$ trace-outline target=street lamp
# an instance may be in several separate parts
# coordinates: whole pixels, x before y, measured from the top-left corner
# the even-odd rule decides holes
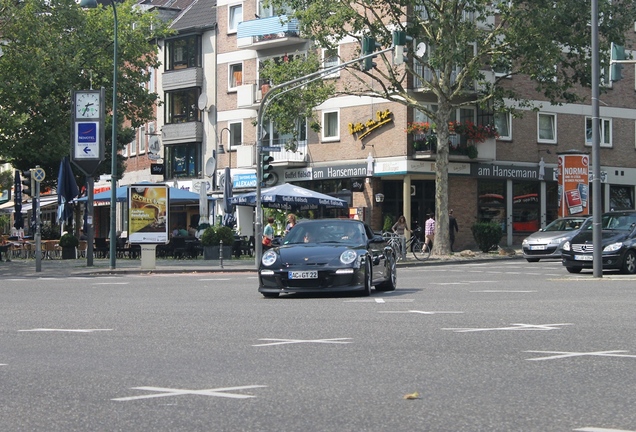
[[[231,132],[229,128],[225,127],[219,131],[219,143],[218,154],[225,154],[226,152],[223,145],[222,134],[223,131],[227,131],[231,140]],[[228,146],[228,167],[232,168],[231,167],[231,148],[230,150],[231,143],[229,143]]]
[[[228,148],[227,152],[228,156],[228,164],[224,170],[224,194],[223,192],[224,200],[224,212],[225,214],[224,219],[229,216],[232,207],[229,200],[230,200],[232,192],[231,165],[231,155],[230,146],[232,142],[228,143]],[[229,128],[225,127],[220,130],[220,135],[219,143],[218,154],[225,154],[226,152],[223,146],[222,139],[222,132],[227,131],[230,135],[231,140],[231,132]]]
[[[110,246],[110,269],[114,270],[116,266],[116,207],[117,197],[116,192],[117,180],[117,98],[118,44],[118,24],[115,0],[109,0],[113,8],[114,20],[113,71],[112,131],[111,146],[111,190],[110,213],[110,232],[109,236]],[[98,5],[96,0],[81,0],[80,7],[85,8],[97,8]]]

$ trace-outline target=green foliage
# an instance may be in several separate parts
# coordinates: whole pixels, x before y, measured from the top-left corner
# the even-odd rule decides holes
[[[14,172],[11,170],[8,170],[0,172],[0,191],[3,190],[9,190],[13,186],[14,180]]]
[[[10,233],[10,225],[9,227],[10,221],[10,216],[6,214],[0,214],[0,232],[5,233]]]
[[[0,158],[9,161],[16,169],[23,170],[40,165],[46,172],[45,186],[56,183],[60,160],[69,153],[69,135],[71,115],[71,90],[106,88],[106,131],[111,131],[109,115],[112,111],[113,47],[114,14],[110,5],[84,11],[75,0],[28,0],[20,1],[0,0],[0,31],[3,41],[0,63],[0,97],[2,108],[0,112]],[[134,6],[137,1],[116,2],[118,22],[118,148],[131,141],[130,128],[121,128],[126,117],[134,128],[154,118],[153,107],[159,96],[148,91],[142,84],[148,81],[150,68],[158,67],[157,46],[152,36],[162,37],[167,34],[166,28],[154,12],[146,13]],[[106,142],[106,158],[95,175],[110,171],[110,143]],[[123,158],[119,162],[118,173],[124,173]],[[110,133],[105,134],[110,142]]]
[[[70,233],[68,233],[61,236],[59,241],[59,245],[62,247],[76,247],[79,245],[79,241],[77,237]]]
[[[478,245],[479,249],[483,252],[488,252],[497,246],[503,235],[501,224],[494,222],[476,222],[471,228],[474,238]]]
[[[384,216],[383,231],[387,232],[391,232],[394,224],[393,220],[393,216],[389,214],[388,214]]]
[[[471,144],[466,147],[466,151],[467,155],[470,159],[474,159],[477,158],[478,154],[478,150],[476,146]]]
[[[228,227],[224,226],[211,226],[206,228],[202,235],[200,239],[202,246],[219,246],[222,240],[224,246],[232,246],[234,241],[234,233],[232,229]]]
[[[41,228],[41,238],[45,240],[52,240],[59,239],[60,237],[60,226],[58,225],[54,225],[44,224]]]
[[[288,151],[296,151],[298,141],[307,121],[309,121],[310,127],[315,133],[320,130],[319,119],[315,118],[314,108],[329,98],[334,93],[334,86],[327,80],[316,80],[297,89],[289,91],[280,97],[273,99],[268,106],[265,116],[268,120],[274,121],[278,132],[282,135],[292,136],[286,142],[282,143]],[[265,60],[260,71],[260,77],[271,82],[275,86],[312,73],[318,71],[321,66],[320,57],[314,53],[307,54],[285,55],[284,57]]]

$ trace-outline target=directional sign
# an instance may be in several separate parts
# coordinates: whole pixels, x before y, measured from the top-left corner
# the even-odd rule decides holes
[[[74,155],[76,160],[83,159],[99,159],[99,148],[100,126],[98,122],[75,122],[75,136]]]
[[[281,151],[281,147],[275,146],[262,146],[261,151],[264,152],[277,152]]]
[[[104,131],[105,89],[99,90],[91,90],[75,91],[72,100],[73,104],[71,114],[72,114],[71,143],[70,153],[72,162],[86,175],[92,176],[105,157],[104,151],[105,141]],[[99,109],[90,111],[90,115],[88,115],[87,107],[96,105],[94,104],[99,104]]]
[[[45,172],[42,168],[38,167],[34,169],[33,168],[32,175],[33,177],[36,182],[42,182],[45,178]]]

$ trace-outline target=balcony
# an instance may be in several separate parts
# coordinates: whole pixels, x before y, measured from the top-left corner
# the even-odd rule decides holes
[[[257,19],[248,21],[244,21],[238,24],[237,33],[237,43],[239,48],[255,49],[260,50],[280,47],[298,44],[306,41],[299,37],[299,27],[297,19],[288,20],[287,15],[277,16]]]
[[[470,143],[463,137],[459,135],[451,135],[449,146],[449,161],[492,161],[496,160],[496,138],[487,138],[484,142],[474,143]],[[434,134],[428,135],[424,135],[414,136],[413,143],[414,150],[413,159],[422,160],[436,160],[436,137]]]
[[[202,87],[203,83],[203,68],[186,68],[184,69],[174,70],[163,73],[162,78],[162,91],[168,91],[196,87]]]
[[[162,128],[162,141],[164,145],[172,144],[176,144],[192,142],[201,142],[203,139],[203,123],[198,121],[196,122],[188,122],[168,124],[164,124]]]
[[[237,108],[248,108],[260,104],[263,96],[265,94],[269,91],[270,87],[269,83],[265,81],[262,81],[258,83],[245,83],[237,88]]]

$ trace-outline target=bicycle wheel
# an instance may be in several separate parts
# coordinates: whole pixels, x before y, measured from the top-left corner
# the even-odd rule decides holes
[[[418,240],[418,241],[414,242],[412,246],[412,251],[414,256],[417,260],[424,261],[430,257],[431,251],[427,244]]]

